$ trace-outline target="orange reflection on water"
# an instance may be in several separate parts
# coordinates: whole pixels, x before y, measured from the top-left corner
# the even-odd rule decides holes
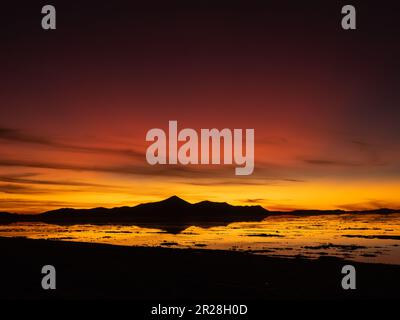
[[[197,248],[247,251],[258,254],[264,254],[272,256],[285,256],[294,257],[299,255],[312,258],[329,255],[359,261],[383,263],[400,264],[400,214],[380,215],[347,214],[345,215],[296,216],[283,215],[279,216],[271,216],[260,222],[247,222],[233,223],[226,226],[214,226],[206,228],[192,226],[177,234],[170,234],[161,229],[119,225],[86,225],[60,226],[41,223],[19,223],[7,225],[0,225],[0,235],[9,237],[20,236],[37,239],[54,239],[66,241],[73,241],[103,243],[118,245],[139,246],[167,246],[177,248]]]

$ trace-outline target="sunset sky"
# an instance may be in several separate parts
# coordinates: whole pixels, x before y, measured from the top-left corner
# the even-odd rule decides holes
[[[286,210],[302,208],[331,209],[366,209],[384,207],[400,208],[400,134],[399,23],[391,6],[383,12],[375,12],[361,4],[357,6],[357,30],[343,31],[340,26],[342,4],[338,1],[293,3],[289,1],[239,1],[221,2],[217,5],[189,4],[185,1],[150,1],[140,5],[127,1],[71,3],[52,1],[57,11],[57,30],[45,31],[40,28],[42,2],[37,4],[6,6],[1,11],[0,39],[2,49],[0,53],[0,211],[32,213],[63,207],[87,208],[100,206],[111,207],[160,200],[175,194],[191,202],[204,200],[225,201],[234,204],[259,204],[271,210]],[[168,120],[178,120],[178,128],[232,128],[255,128],[255,171],[251,176],[235,176],[233,166],[150,166],[146,161],[146,132],[153,128],[168,129]]]

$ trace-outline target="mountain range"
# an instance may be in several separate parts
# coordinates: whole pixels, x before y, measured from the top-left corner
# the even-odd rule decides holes
[[[223,226],[233,222],[245,222],[260,221],[270,215],[311,215],[357,213],[369,214],[387,214],[399,212],[399,210],[389,209],[382,209],[363,211],[325,210],[297,210],[289,212],[270,211],[259,205],[247,206],[234,206],[224,202],[219,202],[203,201],[192,204],[176,196],[173,196],[162,201],[140,204],[134,207],[122,206],[124,207],[83,209],[63,208],[33,215],[14,214],[6,212],[0,212],[0,223],[27,222],[42,222],[56,224],[123,224],[154,228],[159,228],[171,233],[178,233],[190,226],[197,226],[206,227],[219,225]]]

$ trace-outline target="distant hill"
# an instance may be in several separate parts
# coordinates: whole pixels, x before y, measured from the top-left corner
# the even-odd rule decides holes
[[[222,203],[206,201],[192,204],[176,196],[173,196],[162,201],[142,204],[132,207],[118,207],[109,209],[105,208],[83,209],[73,209],[65,208],[46,212],[37,216],[44,220],[60,219],[73,220],[82,220],[105,219],[105,221],[131,222],[132,221],[152,221],[155,219],[158,221],[169,221],[174,222],[186,220],[201,220],[206,221],[233,220],[265,218],[269,211],[260,206],[233,206],[226,203]]]
[[[10,213],[6,212],[0,212],[0,221],[2,220],[9,219],[13,219],[18,216],[15,214]]]
[[[7,223],[23,221],[35,221],[56,224],[121,224],[134,225],[152,228],[158,228],[173,233],[177,233],[185,229],[190,226],[197,226],[206,227],[220,225],[226,225],[233,222],[245,222],[260,221],[270,215],[316,215],[339,214],[353,213],[372,214],[387,214],[399,212],[399,210],[389,209],[380,209],[364,211],[322,210],[298,210],[287,212],[269,211],[258,205],[250,206],[234,206],[224,202],[218,202],[204,201],[192,204],[176,196],[173,196],[162,201],[140,204],[133,207],[123,206],[125,207],[83,209],[63,208],[42,213],[35,215],[23,215],[0,212],[0,223]]]
[[[201,226],[226,225],[233,222],[246,221],[261,221],[267,216],[268,211],[260,206],[235,206],[224,203],[205,201],[192,204],[176,196],[161,201],[142,204],[132,207],[118,207],[109,209],[105,208],[81,209],[64,208],[50,211],[36,215],[12,215],[1,217],[0,215],[0,220],[31,221],[37,221],[58,224],[84,224],[88,223],[95,224],[129,224],[147,227],[159,228],[172,233],[180,232],[190,226]]]
[[[350,211],[338,209],[332,210],[318,210],[312,209],[308,210],[308,209],[288,211],[284,212],[276,211],[269,211],[269,214],[282,215],[282,214],[289,215],[327,215],[350,214],[387,214],[400,213],[400,209],[379,208],[381,209],[363,210],[352,210]]]

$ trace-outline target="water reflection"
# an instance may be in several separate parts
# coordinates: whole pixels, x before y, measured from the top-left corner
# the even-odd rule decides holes
[[[287,256],[292,257],[301,256],[312,258],[329,255],[358,261],[384,263],[400,264],[400,214],[380,215],[372,215],[348,214],[346,215],[296,216],[271,216],[260,222],[240,222],[232,223],[227,226],[190,227],[177,234],[172,234],[153,227],[117,225],[83,225],[61,226],[42,223],[17,223],[6,225],[0,225],[0,236],[12,237],[17,236],[39,239],[54,239],[66,241],[77,241],[136,246],[165,246],[177,248],[191,248],[222,249],[248,251],[257,254],[266,254],[272,256]]]

